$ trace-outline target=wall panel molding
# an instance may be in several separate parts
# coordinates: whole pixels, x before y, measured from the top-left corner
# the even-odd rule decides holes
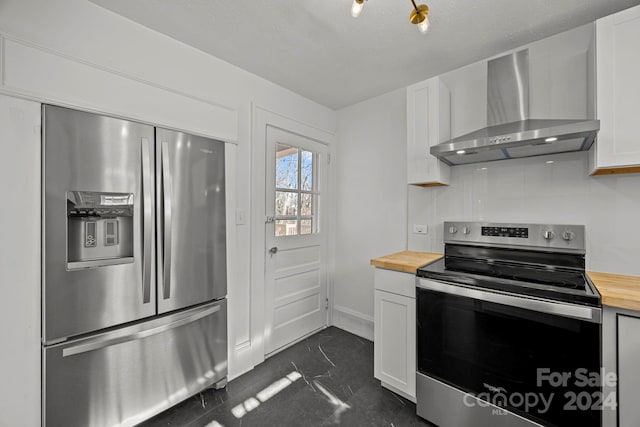
[[[59,51],[0,32],[0,92],[41,102],[50,103],[162,126],[232,142],[238,141],[238,109],[208,98],[184,92],[138,76],[78,58]]]

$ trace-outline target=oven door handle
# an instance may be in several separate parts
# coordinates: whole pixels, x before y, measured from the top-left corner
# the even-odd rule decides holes
[[[601,323],[602,313],[600,308],[584,306],[574,304],[524,297],[516,295],[493,292],[472,288],[448,284],[422,278],[417,278],[416,282],[417,288],[429,290],[500,304],[553,315],[583,320],[596,323]]]

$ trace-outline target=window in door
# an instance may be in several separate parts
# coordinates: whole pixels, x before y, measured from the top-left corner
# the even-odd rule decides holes
[[[275,202],[275,237],[311,234],[318,233],[318,210],[319,194],[317,182],[317,170],[318,154],[298,147],[278,143],[276,147]]]

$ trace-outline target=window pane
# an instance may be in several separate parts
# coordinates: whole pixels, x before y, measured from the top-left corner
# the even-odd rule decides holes
[[[312,152],[302,150],[301,155],[301,189],[304,190],[309,191],[313,190],[313,159],[314,157]]]
[[[276,237],[293,235],[297,235],[297,220],[275,220],[275,235]]]
[[[276,151],[276,188],[298,189],[298,150],[299,149],[282,144],[277,144]]]
[[[301,216],[309,216],[313,215],[312,204],[313,195],[311,194],[310,194],[305,193],[301,194],[301,206],[300,208]]]
[[[300,234],[311,234],[313,230],[312,229],[312,220],[310,219],[302,219],[300,222]]]
[[[297,216],[298,193],[276,191],[275,202],[275,216]]]

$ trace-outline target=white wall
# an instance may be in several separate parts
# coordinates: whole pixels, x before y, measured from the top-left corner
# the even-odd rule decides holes
[[[450,186],[430,189],[411,187],[409,194],[409,216],[429,224],[430,235],[411,239],[409,249],[442,252],[443,221],[470,221],[581,224],[586,225],[587,253],[587,270],[640,275],[640,229],[637,225],[640,217],[640,174],[589,177],[587,152],[561,154],[453,167]]]
[[[425,188],[406,185],[405,171],[406,117],[404,91],[396,91],[338,111],[337,235],[334,298],[334,324],[366,337],[366,324],[373,314],[373,272],[368,262],[372,258],[405,249],[442,252],[443,220],[471,220],[585,224],[587,232],[588,269],[640,275],[640,229],[635,225],[640,217],[640,175],[589,177],[587,153],[572,153],[484,164],[452,167],[450,186]],[[587,118],[593,114],[594,90],[587,85],[592,79],[593,24],[585,26],[530,44],[531,78],[530,112],[532,118]],[[481,61],[441,75],[451,94],[451,132],[452,138],[486,126],[486,61]],[[428,225],[428,234],[420,235],[412,233],[412,224]],[[403,213],[405,193],[408,205],[406,220]]]
[[[335,112],[245,71],[135,23],[84,0],[3,0],[0,5],[0,93],[121,116],[233,141],[227,145],[231,177],[228,181],[230,224],[228,228],[229,241],[229,324],[231,351],[229,363],[230,376],[233,377],[253,367],[260,334],[251,328],[251,280],[262,281],[263,277],[250,277],[251,180],[264,178],[252,175],[251,161],[252,121],[252,107],[256,106],[310,127],[331,133],[335,132],[336,116]],[[236,207],[248,214],[244,225],[236,225],[234,221]],[[37,159],[23,159],[20,166],[27,170],[33,168]],[[31,407],[16,396],[11,402],[21,408]],[[12,155],[12,145],[3,145],[3,157]],[[27,286],[38,287],[40,282],[31,280]],[[0,311],[4,310],[5,300],[0,299]],[[1,278],[4,287],[6,278],[3,270]],[[25,425],[20,419],[12,423]],[[0,328],[8,328],[9,324],[3,323]]]
[[[443,250],[443,221],[450,220],[585,224],[587,228],[587,267],[594,270],[631,274],[640,274],[640,265],[635,260],[640,259],[640,229],[632,225],[640,216],[640,175],[609,177],[589,177],[587,153],[564,154],[455,167],[451,168],[451,186],[439,188],[421,188],[410,186],[408,213],[408,249],[439,252]],[[528,45],[530,58],[530,112],[532,118],[584,119],[593,113],[594,92],[587,82],[592,82],[594,25],[589,24]],[[481,61],[441,75],[451,94],[451,116],[452,138],[486,126],[486,61]],[[411,232],[411,224],[428,224],[428,235],[417,235]]]
[[[0,426],[22,425],[27,426],[40,425],[40,300],[41,294],[39,285],[41,244],[40,233],[41,188],[40,155],[40,107],[37,103],[0,95],[0,178],[3,202],[0,211],[0,223],[3,227],[0,249],[0,340]]]
[[[401,89],[363,102],[338,111],[337,144],[336,234],[333,324],[367,338],[373,339],[373,269],[369,264],[370,259],[406,249],[406,103],[405,90]]]

